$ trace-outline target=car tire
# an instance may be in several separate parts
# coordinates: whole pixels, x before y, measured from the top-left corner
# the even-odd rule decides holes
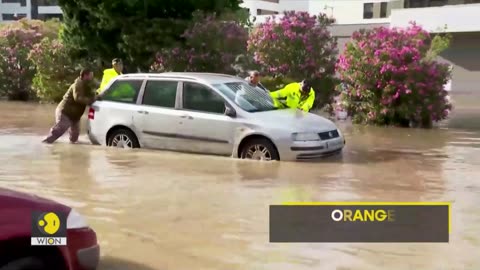
[[[107,139],[107,146],[111,147],[128,148],[140,148],[140,145],[136,136],[131,130],[125,129],[117,129],[112,132]],[[123,141],[125,145],[120,145],[118,144]]]
[[[268,139],[264,138],[256,138],[248,141],[244,144],[241,150],[240,158],[243,159],[262,160],[271,161],[276,160],[276,161],[280,160],[278,152],[275,146]]]
[[[2,266],[0,266],[0,270],[48,270],[49,268],[47,264],[41,259],[36,257],[22,257],[24,258],[19,258],[9,262],[6,264]]]

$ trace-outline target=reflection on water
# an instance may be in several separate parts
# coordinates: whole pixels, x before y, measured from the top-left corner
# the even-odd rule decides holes
[[[347,145],[342,156],[332,157],[315,163],[253,162],[206,156],[142,150],[126,151],[89,145],[86,137],[82,136],[80,145],[71,145],[65,137],[52,146],[39,143],[53,122],[54,106],[0,103],[0,140],[0,186],[33,193],[60,201],[76,208],[88,218],[93,228],[97,231],[102,249],[102,261],[100,269],[135,269],[139,270],[162,269],[365,269],[478,269],[480,265],[479,249],[480,203],[480,131],[474,128],[451,129],[447,124],[433,130],[418,130],[389,128],[355,127],[347,123],[339,124],[346,135]],[[333,200],[388,201],[453,201],[453,217],[451,242],[447,244],[269,244],[268,239],[268,205],[285,201],[329,201]]]

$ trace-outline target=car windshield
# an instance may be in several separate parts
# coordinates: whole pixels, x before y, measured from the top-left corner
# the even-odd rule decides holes
[[[212,86],[220,91],[225,95],[238,106],[244,110],[248,112],[257,112],[268,111],[277,109],[274,105],[273,101],[269,93],[259,88],[252,85],[247,82],[231,82],[229,83],[215,84]]]

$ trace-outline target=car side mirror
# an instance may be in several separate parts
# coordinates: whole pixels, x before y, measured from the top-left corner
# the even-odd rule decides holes
[[[236,111],[231,107],[227,105],[224,107],[226,107],[225,110],[225,115],[229,116],[230,117],[235,118],[236,116]]]

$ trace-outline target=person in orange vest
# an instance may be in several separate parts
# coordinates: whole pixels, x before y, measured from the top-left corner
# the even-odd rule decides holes
[[[117,58],[116,58],[112,60],[112,68],[104,70],[102,80],[99,88],[96,93],[98,93],[102,92],[112,79],[113,79],[118,76],[123,74],[123,63],[121,59]]]

